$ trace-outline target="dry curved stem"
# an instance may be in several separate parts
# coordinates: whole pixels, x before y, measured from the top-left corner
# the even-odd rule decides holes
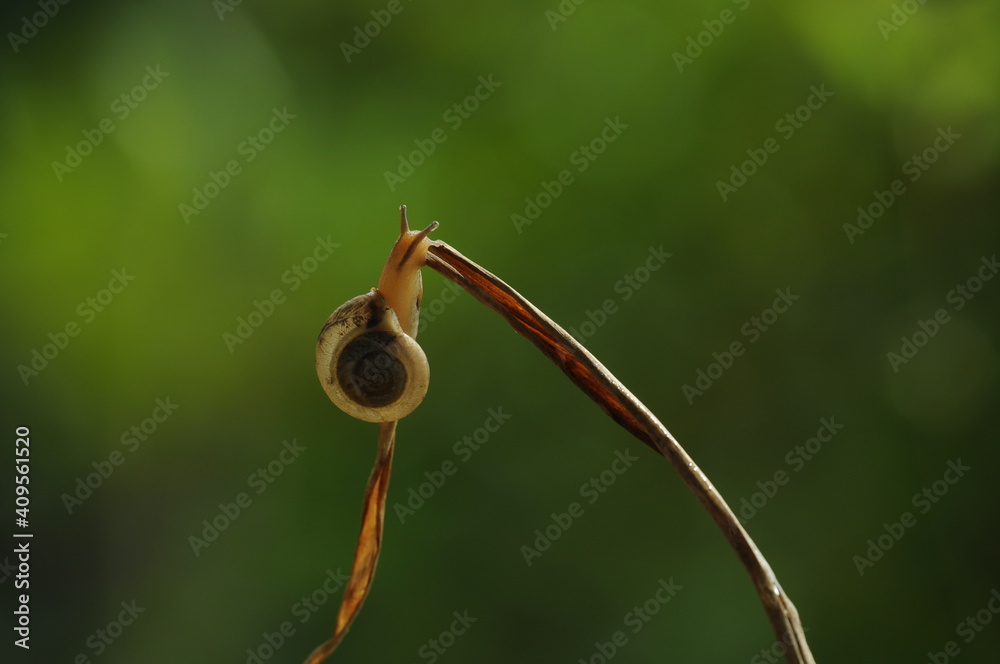
[[[505,318],[512,327],[534,344],[617,423],[669,461],[718,525],[750,575],[777,638],[787,646],[786,657],[790,664],[815,664],[797,610],[782,589],[770,566],[712,483],[658,419],[588,351],[558,325],[507,284],[445,243],[431,242],[425,264],[461,286],[478,300]],[[352,570],[338,614],[333,637],[312,652],[304,664],[318,664],[326,659],[340,643],[359,611],[370,590],[381,547],[385,504],[395,440],[396,421],[380,424],[378,454],[365,491],[362,522]]]
[[[444,242],[432,242],[427,258],[427,265],[461,286],[478,300],[505,318],[516,331],[530,340],[615,421],[637,438],[667,459],[716,522],[750,575],[777,638],[787,646],[786,657],[790,664],[815,664],[796,608],[782,589],[772,569],[715,487],[671,434],[647,408],[588,351],[563,329],[502,280],[470,260]]]
[[[360,610],[370,590],[381,547],[386,497],[390,476],[397,422],[380,423],[377,456],[365,490],[362,514],[362,522],[350,577],[346,587],[332,637],[313,651],[304,664],[318,664],[326,659],[340,643]]]

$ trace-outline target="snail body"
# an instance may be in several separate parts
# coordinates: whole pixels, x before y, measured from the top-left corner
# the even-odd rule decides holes
[[[409,231],[404,206],[401,210],[401,232],[384,267],[378,287],[343,304],[332,313],[321,330],[316,347],[316,370],[324,390],[335,405],[351,416],[369,422],[389,422],[398,420],[412,412],[426,395],[429,383],[429,365],[425,354],[415,340],[418,325],[422,286],[420,274],[430,242],[427,235],[439,225],[435,222],[422,231]]]

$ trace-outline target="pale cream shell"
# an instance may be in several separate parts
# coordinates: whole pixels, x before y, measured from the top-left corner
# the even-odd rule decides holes
[[[425,397],[429,384],[429,364],[425,354],[416,341],[401,329],[397,316],[377,288],[369,293],[353,298],[334,311],[323,326],[316,345],[316,370],[323,389],[334,404],[350,416],[369,422],[387,422],[401,419],[412,412]],[[406,384],[396,400],[386,405],[373,407],[359,402],[349,394],[338,379],[337,370],[344,349],[359,336],[375,331],[393,334],[393,343],[389,348],[393,357],[399,361],[406,374]]]

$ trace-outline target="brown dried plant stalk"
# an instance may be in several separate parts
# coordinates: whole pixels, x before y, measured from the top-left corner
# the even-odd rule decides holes
[[[432,241],[425,264],[458,284],[479,301],[502,316],[515,330],[533,343],[614,421],[670,462],[719,527],[751,577],[776,637],[787,646],[786,657],[789,664],[815,664],[796,608],[781,587],[769,564],[712,483],[660,421],[587,350],[562,328],[502,280],[467,258],[444,242]],[[381,545],[382,527],[396,422],[380,424],[379,453],[366,489],[361,529],[351,576],[338,614],[334,635],[310,655],[305,664],[319,664],[337,647],[359,610],[370,588]]]
[[[333,636],[314,650],[304,664],[317,664],[324,661],[340,643],[358,613],[371,588],[381,547],[386,499],[393,455],[397,421],[379,424],[379,440],[377,457],[366,487],[363,504],[362,523],[350,576],[337,617]]]

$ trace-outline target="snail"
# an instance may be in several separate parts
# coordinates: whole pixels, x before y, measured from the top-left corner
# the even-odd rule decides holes
[[[439,224],[435,221],[422,231],[410,231],[406,217],[405,206],[401,206],[401,231],[383,270],[377,287],[344,303],[331,314],[321,330],[316,347],[316,368],[318,377],[328,397],[348,415],[369,422],[393,422],[410,414],[425,397],[429,383],[429,365],[425,354],[416,341],[422,290],[420,269],[425,263],[430,240],[428,236]]]

